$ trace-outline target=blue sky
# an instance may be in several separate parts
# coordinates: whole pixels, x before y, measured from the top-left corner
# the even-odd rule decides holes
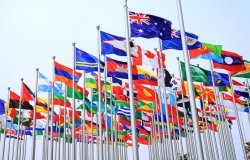
[[[97,35],[96,26],[100,25],[102,30],[116,35],[125,36],[123,0],[105,0],[107,1],[95,0],[86,1],[78,0],[55,0],[51,1],[47,0],[40,1],[26,0],[14,0],[10,1],[6,0],[0,0],[0,7],[0,72],[1,76],[0,81],[0,98],[7,99],[7,87],[9,86],[18,93],[20,92],[20,79],[23,78],[26,83],[34,90],[35,84],[35,69],[37,68],[48,77],[52,77],[52,56],[56,56],[58,61],[68,66],[72,66],[72,42],[76,42],[76,46],[94,55],[97,55]],[[223,49],[236,52],[244,56],[245,59],[250,60],[249,48],[250,26],[249,18],[248,20],[250,2],[245,0],[213,0],[207,1],[190,0],[182,2],[183,12],[186,31],[199,35],[200,41],[223,45]],[[176,1],[159,0],[155,1],[145,0],[128,0],[129,10],[137,12],[147,13],[169,19],[172,23],[173,28],[179,29]],[[182,56],[180,52],[172,50],[166,52],[166,64],[171,73],[178,75],[176,56]],[[147,40],[139,38],[135,40],[144,46],[144,48],[152,49],[158,47],[158,39]],[[203,67],[208,68],[208,61],[192,60],[193,65],[198,63]],[[249,133],[249,123],[243,122],[246,127],[245,131]]]

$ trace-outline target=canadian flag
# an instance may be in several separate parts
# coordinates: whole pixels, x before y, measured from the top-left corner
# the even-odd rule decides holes
[[[136,46],[137,48],[137,56],[133,57],[133,65],[136,65],[149,66],[153,68],[160,68],[160,58],[161,56],[159,52],[155,52],[148,50],[142,48],[142,47],[138,45]],[[162,60],[163,66],[165,69],[165,55],[166,54],[162,53]]]

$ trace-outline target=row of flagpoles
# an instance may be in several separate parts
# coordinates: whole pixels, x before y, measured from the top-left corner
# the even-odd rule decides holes
[[[128,160],[128,147],[132,145],[132,156],[134,160],[139,160],[139,145],[147,145],[149,160],[168,159],[210,159],[237,159],[232,134],[230,121],[236,120],[241,144],[241,149],[245,159],[248,159],[245,150],[244,128],[239,115],[240,109],[249,109],[249,82],[245,82],[248,96],[245,108],[240,108],[238,104],[242,103],[235,94],[232,76],[247,78],[240,73],[248,68],[242,64],[246,68],[235,71],[231,70],[228,76],[228,86],[231,90],[232,96],[220,91],[214,75],[216,68],[221,68],[216,65],[226,61],[224,55],[238,58],[240,56],[225,51],[215,58],[211,53],[218,52],[209,47],[204,50],[204,45],[198,42],[198,38],[185,31],[180,0],[177,0],[177,6],[180,29],[178,33],[171,28],[171,22],[159,17],[128,11],[127,0],[124,0],[124,11],[126,31],[126,38],[115,36],[104,32],[97,26],[97,40],[98,57],[93,56],[77,48],[73,42],[73,62],[72,69],[57,62],[53,56],[53,77],[51,82],[37,70],[35,92],[31,91],[21,78],[21,87],[20,96],[8,89],[7,101],[4,106],[5,124],[0,124],[3,131],[1,135],[1,159],[27,159],[30,153],[31,159],[37,159],[38,146],[42,146],[41,158],[45,160],[52,159],[83,159]],[[183,51],[185,64],[177,58],[178,63],[179,79],[174,79],[174,75],[170,76],[165,66],[165,54],[161,51],[167,48],[177,39],[181,49],[171,48]],[[159,47],[155,53],[144,50],[131,41],[131,37],[159,38]],[[201,58],[209,59],[210,71],[206,71],[198,66],[190,65],[190,59],[193,55],[195,48],[202,53]],[[149,59],[149,67],[156,68],[152,73],[141,67],[147,63],[140,59],[144,56]],[[115,54],[119,56],[127,56],[127,62],[122,62],[108,57],[109,54]],[[45,102],[38,98],[38,90],[48,96]],[[226,108],[232,109],[236,117],[231,118],[225,113]],[[189,39],[195,42],[191,44],[199,43],[198,47],[190,49]],[[38,132],[42,134],[42,144],[37,145]],[[200,107],[197,107],[196,91],[199,90]],[[180,96],[181,100],[182,110],[178,107],[177,97]],[[207,77],[211,76],[211,86],[207,87]],[[33,137],[31,147],[27,146],[29,142],[29,135]],[[81,76],[84,81],[81,88],[78,83]],[[172,83],[171,94],[165,90]],[[107,77],[111,78],[111,89],[109,89]],[[232,102],[229,107],[225,104],[225,100]],[[117,93],[119,87],[122,88],[122,94]],[[72,98],[72,103],[68,102],[67,97]],[[34,106],[30,105],[28,101],[34,101]],[[41,80],[46,81],[43,85],[38,82]],[[124,99],[122,103],[118,104],[118,100]],[[188,97],[189,105],[184,101]],[[44,124],[39,128],[38,122]],[[140,109],[139,102],[144,104]],[[88,94],[92,97],[90,101],[88,98]],[[102,54],[104,58],[104,63],[101,59]],[[97,93],[97,100],[93,98]],[[187,83],[187,88],[182,84]],[[81,73],[75,70],[83,70]],[[95,75],[93,78],[86,77]],[[242,63],[237,61],[236,65]],[[116,84],[120,85],[115,89]],[[224,81],[219,78],[219,82]],[[157,76],[153,73],[157,72]]]

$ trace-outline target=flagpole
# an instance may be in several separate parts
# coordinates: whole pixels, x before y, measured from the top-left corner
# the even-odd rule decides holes
[[[242,132],[242,128],[241,128],[239,116],[238,109],[236,105],[235,97],[234,94],[234,90],[232,80],[231,75],[229,75],[230,83],[230,87],[232,91],[232,94],[234,106],[234,111],[235,109],[237,123],[239,135],[240,135],[240,139],[242,147],[243,154],[245,159],[247,159],[247,157],[245,149],[244,140]]]
[[[91,144],[90,148],[91,154],[90,155],[90,159],[95,159],[94,156],[94,151],[93,144],[94,146],[93,142],[94,144],[93,137],[93,99],[92,97],[91,106],[91,142],[90,146]],[[91,89],[91,95],[93,98],[93,89]],[[98,153],[97,156],[98,158]]]
[[[76,108],[75,107],[75,61],[76,57],[75,52],[75,44],[77,43],[73,42],[72,44],[73,48],[73,71],[72,80],[73,78],[72,87],[73,87],[72,90],[72,102],[73,100],[72,107],[72,111],[73,109],[72,116],[72,133],[73,131],[72,138],[72,160],[75,160],[76,158],[76,153],[75,138],[75,112]]]
[[[188,152],[191,153],[190,148],[192,148],[188,146],[190,146],[189,138],[190,140],[189,136],[188,125],[188,120],[186,110],[185,104],[183,98],[184,100],[183,89],[182,85],[183,81],[181,69],[179,57],[177,57],[178,66],[180,81],[181,85],[180,89],[181,87],[181,93],[182,103],[184,110],[183,109],[184,113],[184,120],[186,128],[186,133],[185,131],[186,136],[185,138],[186,146],[187,154]]]
[[[33,126],[33,130],[32,145],[33,143],[32,147],[33,145],[32,150],[32,160],[35,160],[36,142],[36,106],[37,98],[38,82],[38,76],[39,68],[37,68],[36,71],[36,77],[35,92],[35,97],[34,108],[33,121],[34,121]]]
[[[231,149],[231,152],[228,153],[231,153],[232,159],[237,159],[236,156],[235,150],[233,142],[231,130],[229,128],[228,123],[225,124],[227,124],[226,127],[227,133],[226,131],[229,142],[229,145]],[[225,108],[223,103],[221,93],[219,93],[219,98],[222,105],[223,109]]]
[[[130,37],[128,13],[128,9],[127,0],[124,0],[124,12],[125,24],[126,42],[127,60],[128,72],[129,90],[130,106],[131,116],[131,120],[132,138],[132,144],[133,156],[133,160],[139,160],[139,157],[137,139],[136,127],[135,118],[135,112],[133,88],[132,68],[131,56],[130,51]]]
[[[16,157],[15,156],[16,160],[18,160],[18,153],[19,147],[18,149],[19,145],[19,139],[20,129],[20,125],[21,111],[22,100],[23,94],[23,86],[22,88],[23,82],[23,78],[21,78],[21,91],[19,103],[19,111],[18,124],[17,137],[17,141],[16,154],[15,153]]]
[[[82,115],[83,123],[83,134],[82,132],[83,136],[83,140],[82,144],[83,142],[83,147],[81,148],[83,148],[82,152],[83,160],[86,160],[87,156],[86,158],[86,141],[85,134],[86,136],[86,131],[85,124],[86,126],[86,122],[85,118],[86,120],[85,114],[86,110],[85,112],[85,95],[86,97],[85,93],[86,85],[85,86],[86,80],[85,81],[86,77],[85,71],[83,71],[83,100],[82,98],[83,104],[82,102],[83,106],[83,117]]]
[[[46,135],[46,160],[50,159],[49,158],[49,127],[50,129],[49,122],[49,117],[50,105],[51,99],[50,101],[51,97],[50,93],[48,93],[48,98],[47,113],[47,122],[46,126],[47,130]]]
[[[183,17],[181,4],[181,0],[177,0],[177,8],[178,12],[179,22],[180,27],[182,44],[183,50],[184,59],[185,63],[186,71],[188,86],[189,93],[190,99],[191,108],[193,124],[194,129],[195,139],[197,149],[198,157],[199,160],[204,160],[204,156],[202,148],[202,144],[200,134],[198,122],[198,120],[196,106],[194,98],[194,92],[192,82],[192,80],[190,68],[190,64],[189,55],[186,42],[185,30]]]
[[[14,160],[14,152],[13,154],[15,147],[15,142],[16,142],[15,138],[15,134],[17,134],[15,130],[14,133],[15,131],[14,138],[14,142],[12,143],[14,143],[12,147],[12,149],[11,160]]]
[[[250,123],[250,104],[249,99],[247,99],[248,110],[249,110],[248,115],[249,125]],[[248,94],[250,97],[250,91],[248,79],[247,78],[245,83],[247,88]]]
[[[64,96],[64,126],[63,141],[63,160],[66,160],[66,129],[67,131],[66,126],[66,106],[67,98],[66,100],[67,96],[67,86],[65,83],[64,88],[65,86],[64,93],[65,91]]]
[[[110,99],[111,113],[111,135],[110,133],[111,137],[111,157],[110,155],[111,160],[114,160],[114,144],[113,129],[113,111],[114,113],[113,109],[114,107],[112,103],[113,88],[113,86],[112,86],[110,95]]]
[[[7,123],[8,112],[10,101],[10,87],[8,87],[7,103],[8,104],[5,110],[5,124],[4,135],[3,139],[4,138],[3,142],[2,155],[2,160],[4,160],[5,146],[6,137]],[[1,131],[0,129],[0,133],[1,135]]]
[[[107,69],[107,65],[106,66],[105,64],[104,70],[104,88],[105,86],[104,92],[104,96],[105,108],[106,124],[106,133],[105,137],[106,135],[106,140],[105,145],[106,143],[105,147],[106,145],[106,151],[105,149],[106,153],[106,160],[110,159],[109,158],[109,148],[108,150],[109,144],[109,139],[108,134],[109,136],[108,129],[108,119],[107,104],[107,90],[106,92],[107,88],[106,83]],[[104,59],[105,63],[106,65],[107,64],[107,57],[104,55]]]
[[[7,153],[8,160],[9,160],[10,156],[10,146],[12,139],[15,139],[13,138],[11,138],[11,131],[10,129],[9,137],[8,150],[8,155]],[[11,130],[13,126],[13,119],[11,119],[11,128],[10,126]],[[15,134],[13,134],[13,136],[14,138]],[[3,150],[4,152],[4,149]],[[3,157],[3,159],[4,159],[4,158]]]

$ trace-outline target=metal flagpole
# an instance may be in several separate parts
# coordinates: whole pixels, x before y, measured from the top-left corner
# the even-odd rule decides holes
[[[178,12],[179,22],[181,34],[181,38],[182,42],[183,52],[186,70],[187,80],[189,93],[191,109],[193,124],[194,132],[195,136],[195,140],[197,149],[198,157],[199,160],[203,160],[204,158],[203,150],[202,149],[202,145],[199,128],[197,113],[196,106],[194,98],[194,93],[192,80],[190,68],[190,62],[189,55],[186,42],[185,30],[183,17],[181,4],[181,0],[176,0],[177,4],[177,8]]]
[[[85,113],[85,95],[86,97],[85,93],[86,85],[85,87],[86,79],[85,81],[86,77],[85,71],[83,71],[83,100],[82,98],[83,103],[82,101],[83,107],[83,117],[82,115],[83,123],[83,130],[82,135],[83,133],[83,138],[82,145],[83,143],[82,150],[82,154],[83,160],[86,160],[86,139],[85,137],[86,133],[86,129],[85,127],[86,123],[85,118],[86,120]]]
[[[248,79],[246,79],[246,82],[245,82],[249,96],[250,96],[250,91]],[[248,108],[250,111],[250,102],[248,98],[247,101]],[[248,117],[249,123],[250,125],[250,112],[248,112]]]
[[[50,159],[49,158],[49,126],[50,128],[49,123],[49,116],[50,106],[51,96],[49,92],[48,94],[48,98],[47,113],[47,122],[46,126],[47,130],[46,135],[46,160]]]
[[[66,115],[67,117],[66,112],[66,108],[67,98],[66,100],[67,96],[67,85],[63,86],[65,87],[64,92],[65,92],[64,95],[64,126],[63,141],[63,160],[66,160],[66,129],[67,131],[66,126]]]
[[[204,103],[205,104],[203,96],[203,86],[201,82],[200,85],[200,91],[201,91],[200,93],[203,107],[202,112],[202,113],[204,116],[205,122],[205,126],[203,122],[203,127],[207,127],[206,128],[204,131],[204,139],[205,137],[204,144],[206,145],[204,145],[206,156],[208,159],[211,159],[210,154],[211,156],[211,153],[208,145],[207,142],[209,142],[208,137],[207,139],[206,129],[208,129],[207,120],[206,114],[205,111],[205,107]],[[203,119],[202,121],[204,121]]]
[[[225,129],[226,127],[226,132],[229,143],[229,147],[231,148],[231,152],[229,152],[231,155],[232,159],[237,159],[236,156],[234,145],[233,143],[231,131],[228,125],[228,123],[226,123]],[[222,99],[221,93],[219,93],[219,98],[223,108],[225,111],[225,109]]]
[[[20,127],[21,123],[20,125],[21,115],[21,108],[22,104],[23,90],[23,86],[22,88],[23,82],[23,78],[21,78],[21,91],[19,103],[19,112],[18,123],[17,138],[16,155],[15,153],[16,157],[15,156],[16,160],[18,160],[18,156],[19,146],[19,141]]]
[[[242,149],[244,156],[245,159],[247,159],[247,157],[245,149],[244,140],[242,132],[242,128],[241,128],[239,116],[238,109],[236,105],[234,93],[234,89],[232,85],[233,85],[231,76],[229,74],[230,83],[230,87],[232,91],[233,102],[234,104],[234,109],[236,116],[237,124],[240,137],[241,145],[242,145]]]
[[[91,137],[90,152],[91,152],[90,157],[91,160],[94,159],[92,160],[96,159],[94,157],[94,151],[93,144],[94,146],[93,142],[94,144],[93,135],[93,99],[92,97],[91,104]],[[93,89],[91,89],[91,95],[93,98]],[[98,153],[97,156],[98,158]]]
[[[27,141],[27,135],[25,135],[24,138],[24,145],[25,143],[24,152],[23,159],[21,160],[25,160],[26,159],[26,155]]]
[[[97,42],[98,56],[98,108],[99,118],[98,116],[99,120],[99,160],[102,160],[103,158],[103,146],[102,129],[102,115],[101,98],[101,73],[100,69],[101,65],[101,58],[100,60],[101,52],[101,47],[100,26],[95,27],[97,28],[98,44]]]
[[[7,103],[8,104],[5,110],[5,124],[4,135],[3,139],[4,137],[3,141],[2,156],[2,160],[4,160],[5,146],[6,137],[7,123],[8,112],[10,101],[10,87],[8,87]],[[1,131],[0,129],[0,133],[1,135]],[[9,139],[10,141],[10,136]]]
[[[169,154],[170,152],[170,159],[174,159],[175,158],[174,155],[172,142],[171,133],[170,126],[170,122],[168,110],[167,105],[168,104],[167,101],[166,88],[164,80],[163,64],[162,57],[162,53],[163,55],[162,51],[161,40],[159,40],[159,44],[160,60],[160,72],[162,79],[162,86],[161,86],[163,89],[163,97],[166,109],[166,115],[167,127],[168,139],[168,143],[170,151]],[[160,90],[161,92],[161,89]]]
[[[110,132],[111,138],[111,147],[110,145],[111,149],[111,154],[110,159],[113,160],[114,160],[114,144],[113,129],[113,111],[114,113],[113,108],[114,106],[112,104],[112,99],[113,91],[113,87],[111,88],[110,99],[111,113],[111,134]]]
[[[106,133],[105,137],[106,135],[106,140],[105,145],[106,151],[105,149],[106,153],[105,151],[106,160],[110,159],[109,156],[109,148],[108,150],[109,146],[109,141],[108,126],[108,119],[107,104],[107,88],[106,83],[107,69],[107,65],[105,65],[104,70],[104,98],[105,108],[106,124]],[[106,62],[106,58],[107,58],[104,54],[104,60],[105,64],[107,64]]]
[[[37,98],[38,82],[38,76],[39,68],[37,68],[36,71],[36,77],[35,92],[35,98],[34,107],[33,122],[34,120],[33,125],[33,131],[32,144],[33,142],[32,147],[33,145],[32,150],[32,160],[35,160],[36,142],[36,106]]]
[[[135,118],[135,112],[133,88],[132,68],[132,65],[130,51],[130,37],[128,13],[128,9],[127,0],[124,0],[124,11],[125,25],[126,31],[125,29],[126,37],[126,43],[127,59],[128,73],[129,91],[130,104],[131,120],[132,139],[133,160],[139,160],[139,157],[137,139],[136,127]]]
[[[9,160],[10,156],[10,150],[11,148],[10,147],[12,139],[15,139],[13,138],[11,138],[11,131],[10,129],[9,137],[8,149],[8,153],[7,154],[8,160]],[[13,126],[13,119],[11,119],[11,126],[10,128],[11,130]],[[13,136],[14,138],[15,134],[13,134]],[[3,159],[4,159],[4,158],[3,157]]]
[[[76,158],[76,153],[75,138],[75,112],[76,109],[75,104],[75,59],[76,59],[75,55],[76,57],[75,52],[75,42],[72,43],[73,49],[73,71],[72,80],[73,78],[72,87],[72,102],[73,100],[72,107],[72,132],[73,132],[72,137],[72,160],[75,160]]]
[[[51,131],[50,129],[51,134],[50,132],[51,136],[50,141],[51,141],[50,156],[51,159],[49,160],[53,160],[53,148],[54,150],[53,145],[54,145],[53,142],[53,125],[54,121],[53,121],[54,105],[54,85],[55,77],[54,79],[55,75],[55,59],[56,57],[54,56],[52,57],[53,61],[53,70],[52,74],[53,72],[52,79],[52,92],[51,103],[52,107],[51,114]]]
[[[14,154],[15,144],[16,142],[15,137],[14,138],[14,143],[12,147],[12,155],[11,153],[12,157],[11,155],[11,160],[14,160]],[[17,134],[16,130],[14,135],[15,136],[15,134]]]
[[[46,148],[45,142],[45,140],[46,138],[44,134],[43,136],[43,147],[42,156],[42,160],[45,160],[45,146]],[[45,134],[46,134],[46,128],[45,130]]]
[[[177,57],[178,65],[179,74],[181,86],[181,93],[182,103],[184,110],[183,109],[184,113],[184,119],[186,131],[186,135],[185,139],[186,143],[186,149],[188,154],[188,152],[191,153],[190,148],[192,148],[188,146],[190,146],[189,138],[190,140],[189,136],[188,125],[188,120],[187,116],[186,109],[184,101],[183,89],[182,85],[183,81],[180,63],[179,57]]]
[[[54,159],[56,160],[57,158],[57,152],[58,140],[58,136],[59,135],[55,134],[55,155],[54,153],[55,158]],[[56,127],[55,132],[56,133],[58,133],[58,122],[55,122],[55,129]],[[59,115],[59,117],[60,117],[60,116]]]

